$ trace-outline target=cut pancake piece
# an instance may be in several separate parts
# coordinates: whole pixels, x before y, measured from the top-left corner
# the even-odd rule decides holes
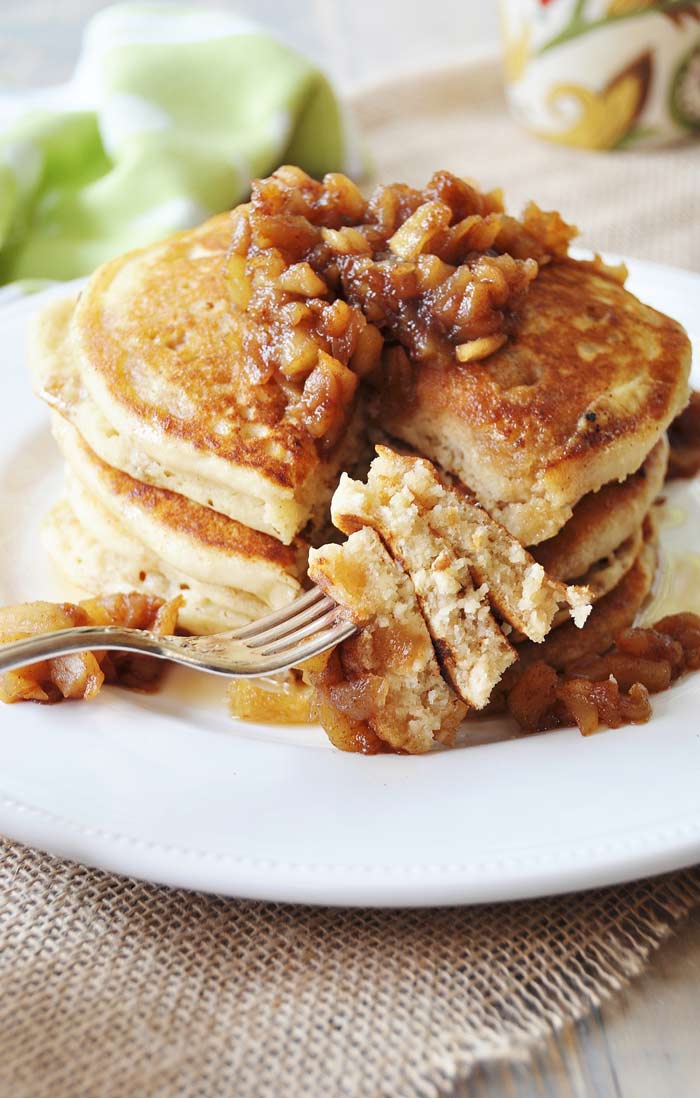
[[[82,488],[79,507],[83,522],[100,540],[105,523],[100,517],[100,510],[108,511],[122,530],[165,566],[209,586],[220,586],[248,593],[263,613],[284,606],[298,595],[305,572],[307,549],[300,541],[287,547],[269,535],[254,530],[171,491],[142,483],[108,465],[90,450],[74,427],[60,416],[54,414],[52,428],[67,465],[70,500],[76,499],[79,484]],[[83,502],[88,496],[92,507]]]
[[[376,533],[367,527],[353,534],[343,545],[328,545],[310,552],[309,577],[330,595],[359,627],[359,633],[340,644],[324,670],[311,676],[318,693],[317,713],[334,744],[350,750],[380,750],[382,742],[397,750],[420,754],[430,749],[435,740],[450,742],[467,709],[442,678],[427,629],[409,577],[391,557]]]
[[[378,457],[372,467],[367,486],[344,475],[333,499],[333,517],[339,528],[350,534],[361,523],[376,530],[410,576],[444,674],[456,692],[470,707],[483,708],[487,703],[493,688],[516,658],[516,653],[493,616],[484,585],[477,590],[473,583],[468,559],[457,554],[451,542],[433,531],[420,503],[398,477],[393,480],[374,475]]]
[[[519,306],[518,318],[506,345],[478,363],[415,362],[400,347],[388,354],[374,415],[380,427],[457,477],[474,492],[481,503],[525,545],[534,545],[554,536],[571,517],[574,505],[584,496],[637,470],[668,425],[687,403],[691,350],[688,337],[679,324],[638,301],[605,268],[568,259],[556,259],[540,270]]]
[[[156,556],[118,522],[111,512],[101,506],[76,478],[69,479],[67,486],[71,499],[59,502],[49,513],[41,531],[46,550],[59,571],[79,590],[87,595],[133,590],[146,592],[166,600],[182,595],[184,602],[179,615],[182,628],[194,633],[212,633],[244,625],[268,612],[269,607],[258,598],[246,591],[196,580],[172,567]]]
[[[446,483],[430,461],[377,446],[377,456],[370,467],[367,486],[343,476],[332,500],[332,515],[335,526],[347,533],[363,526],[374,526],[411,571],[413,564],[421,565],[421,560],[414,558],[409,525],[413,517],[441,543],[447,546],[455,559],[466,561],[475,584],[486,587],[489,601],[509,625],[538,643],[545,637],[561,604],[568,604],[577,623],[582,625],[590,609],[590,601],[585,588],[568,587],[546,575],[544,570],[514,538],[480,506],[459,489]],[[437,572],[433,569],[420,578],[423,587],[438,585]]]
[[[665,435],[658,442],[639,469],[621,482],[612,481],[595,493],[588,493],[575,507],[571,518],[556,536],[532,548],[531,553],[544,567],[548,573],[558,579],[572,581],[583,575],[599,561],[610,556],[640,528],[645,517],[662,488],[667,468],[669,448]]]

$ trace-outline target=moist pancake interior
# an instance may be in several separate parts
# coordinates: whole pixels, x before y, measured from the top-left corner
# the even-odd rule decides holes
[[[399,565],[392,560],[376,533],[366,528],[355,533],[343,545],[330,545],[310,552],[309,574],[311,579],[339,603],[360,628],[359,633],[343,643],[337,651],[339,662],[311,678],[319,694],[318,716],[332,735],[353,736],[362,743],[367,731],[395,749],[418,753],[426,752],[437,739],[449,743],[466,710],[442,678],[412,584]]]

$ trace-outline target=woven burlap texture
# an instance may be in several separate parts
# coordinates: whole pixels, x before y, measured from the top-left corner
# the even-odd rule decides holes
[[[521,1056],[527,1045],[567,1018],[577,1018],[643,968],[647,955],[700,897],[700,871],[590,894],[536,902],[457,909],[393,911],[319,909],[234,901],[154,887],[72,865],[7,843],[0,867],[0,1093],[17,1098],[162,1098],[234,1095],[238,1098],[325,1098],[329,1096],[427,1098],[444,1093],[480,1059]]]
[[[448,1093],[480,1060],[521,1057],[533,1042],[569,1020],[580,1017],[643,969],[648,955],[700,898],[700,871],[562,899],[461,909],[398,911],[340,911],[232,901],[158,888],[65,863],[7,842],[0,863],[0,1095],[15,1098],[219,1098],[330,1098],[426,1098]],[[534,195],[543,207],[558,207],[584,228],[583,241],[615,251],[700,269],[699,146],[603,156],[543,145],[521,132],[503,112],[498,70],[487,62],[460,71],[404,80],[358,98],[356,106],[381,178],[423,182],[438,165],[481,179],[486,185],[503,184],[515,209]]]

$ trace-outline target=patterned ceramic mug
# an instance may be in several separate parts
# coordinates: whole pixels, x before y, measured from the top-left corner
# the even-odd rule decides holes
[[[700,1],[670,0],[501,0],[505,74],[508,99],[513,113],[528,130],[553,141],[595,149],[609,149],[641,144],[654,144],[700,135]]]

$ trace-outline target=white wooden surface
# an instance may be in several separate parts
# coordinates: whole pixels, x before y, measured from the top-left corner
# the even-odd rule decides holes
[[[455,1091],[455,1098],[660,1098],[696,1098],[700,1093],[700,995],[700,915],[698,911],[654,957],[644,977],[606,1006],[536,1050],[529,1064],[515,1065],[487,1065]],[[232,7],[266,24],[291,43],[312,56],[347,90],[397,71],[454,63],[476,47],[497,39],[496,3],[490,0],[241,0],[235,6],[223,0],[207,0],[208,6]],[[90,15],[105,5],[97,0],[0,0],[0,85],[3,89],[57,82],[67,77],[78,54],[81,26]]]
[[[516,1065],[500,1063],[485,1066],[454,1092],[454,1098],[647,1098],[696,1098],[700,1093],[700,1053],[697,1033],[700,1027],[700,911],[696,911],[659,950],[643,977],[617,996],[601,1010],[594,1010],[582,1023],[567,1028],[534,1051],[530,1062]]]

